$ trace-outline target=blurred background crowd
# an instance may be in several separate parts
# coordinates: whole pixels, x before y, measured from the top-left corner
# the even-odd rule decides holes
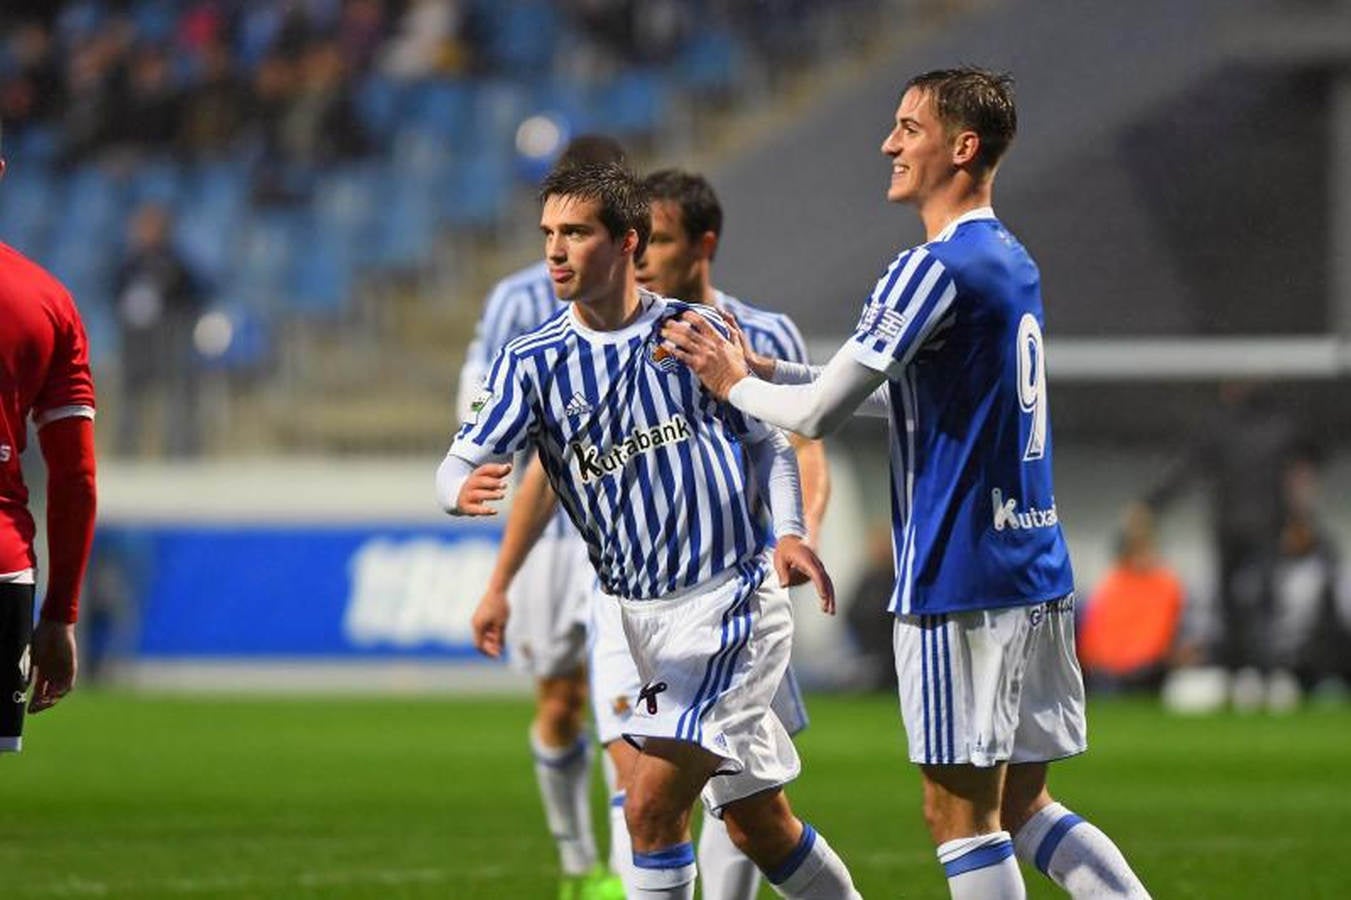
[[[1045,274],[1061,507],[1080,571],[1081,654],[1094,690],[1160,690],[1176,708],[1289,708],[1305,696],[1340,699],[1351,671],[1351,586],[1338,552],[1351,527],[1351,410],[1344,401],[1351,361],[1351,55],[1320,38],[1341,0],[1196,0],[1133,12],[1103,0],[1073,19],[1018,0],[986,5],[940,0],[9,0],[0,14],[0,120],[10,171],[0,187],[0,238],[43,263],[70,287],[88,327],[101,396],[100,448],[115,484],[119,468],[315,456],[331,459],[435,459],[449,436],[455,373],[488,284],[535,256],[533,187],[569,136],[603,130],[626,143],[641,168],[672,164],[710,173],[730,214],[719,284],[757,303],[794,313],[818,355],[834,348],[889,254],[917,239],[905,217],[881,203],[880,141],[901,79],[920,69],[965,60],[1015,69],[1024,131],[1001,177],[1001,212],[1037,255]],[[831,451],[860,489],[837,496],[850,591],[848,673],[835,686],[881,686],[890,679],[890,630],[880,610],[891,578],[885,533],[869,538],[861,524],[887,513],[868,485],[886,463],[874,425],[848,427]],[[145,536],[113,527],[95,561],[87,609],[95,658],[136,653],[145,579],[123,551]],[[134,521],[135,510],[112,501],[109,516]]]

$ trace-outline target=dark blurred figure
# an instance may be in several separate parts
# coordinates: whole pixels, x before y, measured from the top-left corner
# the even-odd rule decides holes
[[[1096,586],[1082,610],[1076,637],[1077,650],[1088,688],[1099,691],[1134,690],[1158,691],[1167,672],[1174,666],[1195,661],[1196,651],[1181,641],[1185,598],[1184,586],[1175,573],[1160,561],[1156,553],[1152,525],[1144,513],[1131,516],[1120,538],[1115,565]]]
[[[894,618],[887,608],[896,580],[892,552],[890,527],[880,523],[869,530],[867,569],[851,596],[844,610],[845,624],[857,648],[859,687],[875,691],[894,690],[897,684],[893,645]]]
[[[199,78],[188,93],[179,127],[178,142],[188,156],[195,160],[217,160],[227,155],[240,137],[248,112],[248,89],[237,75],[227,44],[215,42],[201,48]]]
[[[1351,655],[1351,642],[1341,618],[1337,594],[1340,581],[1340,555],[1319,521],[1316,505],[1319,484],[1317,455],[1311,452],[1298,456],[1285,471],[1287,518],[1281,531],[1279,551],[1274,574],[1274,608],[1269,627],[1271,664],[1277,674],[1268,686],[1268,705],[1283,699],[1281,691],[1302,693],[1345,678]]]
[[[198,373],[193,347],[193,330],[203,308],[203,292],[198,280],[171,243],[171,218],[167,208],[149,203],[135,211],[129,221],[128,254],[116,277],[116,306],[122,349],[122,402],[118,417],[117,450],[122,455],[136,455],[143,447],[146,417],[151,408],[162,400],[163,450],[171,457],[197,454],[200,442],[197,417]]]
[[[178,132],[182,105],[180,91],[172,79],[168,57],[162,49],[153,46],[138,49],[129,62],[124,85],[117,103],[118,115],[110,124],[110,140],[119,150],[140,157],[169,149]]]
[[[30,125],[50,118],[56,114],[61,98],[61,85],[60,70],[56,62],[49,30],[38,21],[30,21],[17,26],[9,37],[8,48],[13,68],[0,83],[0,120],[11,135],[20,135]]]
[[[1217,587],[1220,636],[1212,660],[1232,672],[1250,668],[1266,671],[1273,665],[1266,626],[1274,608],[1273,586],[1281,535],[1287,519],[1284,475],[1298,454],[1301,443],[1300,428],[1289,412],[1279,406],[1263,386],[1251,383],[1226,383],[1220,387],[1220,402],[1210,417],[1200,422],[1190,449],[1164,474],[1131,513],[1132,518],[1163,509],[1194,480],[1208,480],[1212,488],[1211,531],[1218,567]]]

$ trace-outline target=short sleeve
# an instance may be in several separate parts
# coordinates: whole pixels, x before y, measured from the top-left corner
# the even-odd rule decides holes
[[[950,310],[957,295],[955,282],[943,263],[921,246],[900,254],[878,281],[866,305],[849,345],[854,358],[867,367],[895,376],[900,374]]]
[[[56,306],[53,349],[45,379],[33,403],[33,419],[38,428],[60,419],[75,416],[94,418],[96,404],[93,378],[90,370],[88,341],[85,329],[72,300],[66,295],[63,303]]]
[[[476,465],[509,456],[524,448],[532,438],[535,427],[532,385],[526,377],[520,358],[504,350],[494,361],[481,389],[470,401],[450,452]]]

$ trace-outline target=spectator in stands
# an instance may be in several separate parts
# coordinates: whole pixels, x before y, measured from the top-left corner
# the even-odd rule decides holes
[[[1191,661],[1196,651],[1180,641],[1186,591],[1177,575],[1159,560],[1156,553],[1152,525],[1146,513],[1131,516],[1120,538],[1116,563],[1090,595],[1079,622],[1076,642],[1087,685],[1093,689],[1158,689],[1171,666]]]
[[[467,50],[456,40],[465,24],[465,13],[457,0],[412,0],[396,27],[396,33],[384,46],[380,67],[388,75],[403,80],[414,80],[462,67],[467,63]]]
[[[66,68],[64,108],[61,117],[63,151],[62,160],[70,165],[94,157],[104,148],[112,136],[114,124],[122,111],[118,103],[120,99],[115,82],[116,65],[120,57],[121,49],[110,37],[96,37],[75,48],[70,54]]]
[[[227,45],[216,41],[201,48],[199,80],[189,91],[182,107],[183,114],[176,141],[193,160],[219,159],[225,156],[238,141],[248,115],[249,97],[246,86],[236,75],[234,63]]]
[[[170,149],[178,133],[182,107],[181,94],[172,79],[166,53],[160,47],[148,46],[137,49],[129,62],[124,85],[116,102],[118,113],[111,125],[112,142],[121,150],[141,157]]]
[[[356,114],[350,85],[339,45],[334,39],[323,39],[311,43],[301,57],[298,87],[286,112],[282,126],[282,147],[284,156],[291,165],[309,168],[321,167],[363,155],[370,149],[370,142]]]
[[[58,109],[61,91],[60,70],[53,55],[50,31],[38,21],[29,21],[19,25],[10,36],[8,47],[13,69],[0,84],[0,117],[11,136],[20,134],[30,125],[53,117]]]
[[[337,39],[343,58],[353,72],[364,73],[369,69],[386,35],[385,5],[378,0],[345,0],[337,30]]]
[[[198,407],[198,376],[191,335],[202,310],[204,295],[199,281],[170,241],[172,219],[167,209],[156,204],[146,204],[132,213],[128,238],[129,252],[116,278],[116,309],[121,338],[122,362],[122,402],[118,417],[117,450],[125,456],[142,450],[147,414],[151,406],[162,400],[164,451],[173,457],[194,454],[199,450]]]
[[[886,607],[895,583],[895,574],[889,521],[873,524],[869,531],[867,568],[854,590],[844,610],[844,622],[857,649],[859,686],[865,690],[884,691],[894,690],[897,683],[893,645],[893,617]]]

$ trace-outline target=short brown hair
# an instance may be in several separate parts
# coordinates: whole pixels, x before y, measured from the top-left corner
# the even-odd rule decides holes
[[[949,132],[968,130],[975,132],[979,139],[978,163],[986,170],[994,169],[1016,135],[1017,121],[1012,76],[969,66],[932,71],[913,77],[905,86],[905,92],[915,87],[931,96],[936,116]]]
[[[566,196],[600,202],[599,218],[613,239],[620,239],[630,230],[636,231],[639,241],[633,258],[639,258],[646,248],[651,232],[650,203],[647,190],[632,171],[619,163],[605,162],[562,166],[554,169],[545,179],[540,189],[539,198],[542,203],[552,196]]]

